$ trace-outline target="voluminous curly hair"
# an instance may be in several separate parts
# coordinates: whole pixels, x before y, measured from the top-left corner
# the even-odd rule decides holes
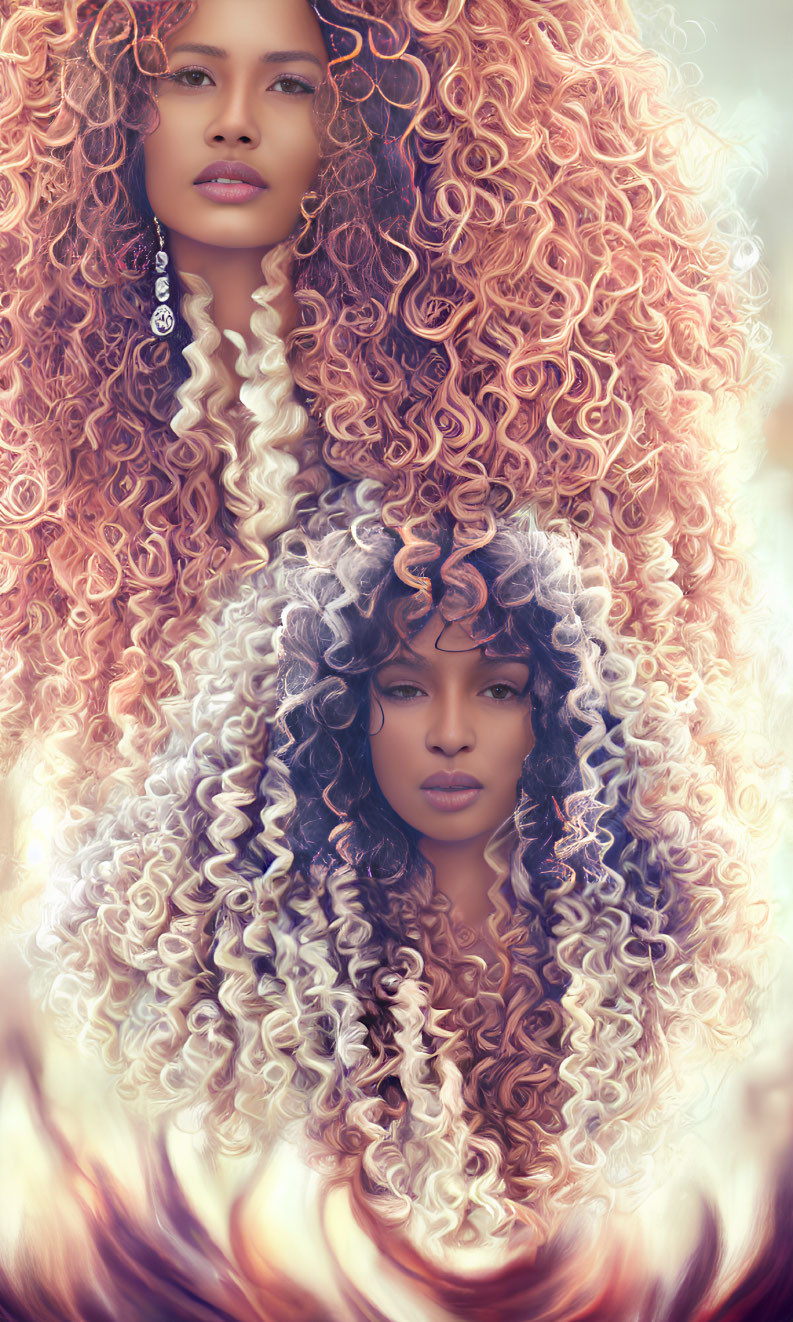
[[[756,896],[753,848],[728,813],[713,768],[690,732],[688,707],[667,687],[645,688],[607,623],[611,598],[601,574],[578,568],[576,541],[539,531],[530,519],[500,524],[492,543],[469,556],[477,594],[467,604],[471,629],[493,649],[529,659],[536,744],[524,767],[512,830],[493,855],[501,881],[488,932],[499,958],[490,970],[457,932],[410,832],[381,799],[366,754],[366,726],[372,670],[436,610],[460,614],[459,574],[446,582],[450,534],[435,533],[411,564],[418,591],[398,574],[400,542],[380,522],[365,489],[354,506],[344,491],[327,498],[308,529],[287,534],[267,576],[245,584],[203,641],[184,700],[169,706],[171,741],[155,761],[143,796],[116,796],[67,868],[40,942],[50,999],[62,1017],[121,1071],[126,1094],[185,1110],[224,1144],[242,1149],[302,1125],[318,1151],[377,1217],[431,1231],[441,1245],[522,1222],[543,1231],[563,1206],[636,1175],[678,1088],[678,1061],[737,1041],[747,1032],[751,987],[745,951],[764,921]],[[267,718],[276,736],[264,758]]]
[[[675,104],[666,63],[643,47],[622,0],[316,0],[331,59],[329,77],[317,100],[325,163],[295,237],[292,273],[302,318],[290,344],[290,361],[308,408],[323,427],[326,461],[344,474],[382,479],[386,522],[411,530],[445,504],[457,519],[459,551],[489,537],[495,515],[531,497],[541,527],[562,528],[570,520],[599,546],[613,586],[612,611],[648,684],[656,677],[696,701],[707,749],[738,812],[747,760],[718,713],[736,705],[736,623],[745,601],[726,473],[724,409],[742,404],[762,365],[747,300],[730,267],[730,246],[707,215],[708,196],[686,178],[685,161],[697,128],[687,107]],[[136,725],[153,744],[162,725],[159,698],[173,688],[172,650],[188,643],[204,593],[239,535],[238,522],[267,507],[245,549],[263,558],[265,537],[292,519],[286,455],[264,481],[251,474],[263,458],[240,433],[206,359],[194,353],[174,435],[174,392],[184,375],[182,357],[151,337],[143,310],[151,294],[145,259],[151,238],[140,182],[141,136],[153,122],[150,77],[162,66],[162,37],[191,10],[178,0],[16,0],[5,5],[0,44],[3,149],[0,158],[0,385],[0,532],[4,570],[0,638],[6,647],[3,737],[13,744],[31,722],[64,729],[63,751],[86,772],[92,748],[110,749],[119,727]],[[269,456],[301,429],[281,422],[266,441]]]
[[[405,24],[426,73],[407,140],[416,192],[400,279],[387,300],[370,296],[364,247],[355,247],[342,265],[341,301],[322,298],[309,266],[295,275],[305,320],[292,342],[296,378],[322,415],[328,462],[348,475],[373,474],[385,484],[384,517],[419,542],[428,512],[446,504],[457,521],[457,551],[486,541],[496,516],[530,500],[541,528],[579,530],[607,569],[612,594],[611,619],[644,684],[661,683],[693,706],[690,730],[714,765],[732,814],[763,837],[771,815],[755,780],[757,714],[736,723],[757,687],[742,628],[751,608],[742,546],[733,508],[737,485],[729,463],[743,424],[736,421],[768,369],[752,296],[732,259],[741,242],[718,228],[732,201],[702,163],[718,159],[724,145],[698,125],[665,60],[644,46],[626,0],[364,0],[338,0],[345,15],[370,13]]]
[[[291,274],[291,246],[269,254],[252,322],[253,337],[239,409],[212,362],[221,340],[207,318],[207,291],[190,277],[182,279],[186,319],[170,342],[157,341],[149,325],[155,238],[143,177],[143,138],[156,124],[153,79],[166,68],[164,40],[195,6],[182,0],[18,0],[3,6],[0,33],[0,287],[0,556],[4,568],[0,605],[0,647],[4,673],[1,752],[7,761],[29,728],[60,734],[54,755],[77,782],[111,764],[120,732],[144,758],[162,730],[160,698],[173,689],[180,646],[188,647],[200,611],[211,606],[213,584],[240,545],[250,560],[266,561],[268,539],[295,517],[297,462],[310,466],[314,456],[307,414],[297,403],[273,304]],[[360,53],[339,58],[344,73],[330,73],[317,110],[325,162],[316,197],[305,202],[322,213],[321,224],[307,213],[296,227],[310,250],[312,274],[331,297],[345,229],[353,209],[373,232],[373,250],[391,251],[382,233],[383,197],[410,188],[410,169],[399,148],[398,106],[379,125],[360,109],[359,79],[373,60],[398,71],[402,63],[394,52],[367,42],[368,20],[357,25]],[[344,43],[335,5],[319,4],[331,49]],[[370,253],[369,270],[373,290],[389,280]],[[364,120],[367,170],[361,165]],[[406,64],[414,90],[419,75]]]

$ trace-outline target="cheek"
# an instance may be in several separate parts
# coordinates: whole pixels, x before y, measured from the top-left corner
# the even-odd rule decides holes
[[[387,734],[382,730],[378,733],[370,736],[369,743],[373,770],[377,781],[388,799],[388,788],[393,772],[393,767],[397,756],[392,733]]]
[[[394,808],[395,787],[393,773],[394,760],[390,748],[382,743],[380,737],[370,738],[370,749],[374,781],[388,804]]]
[[[274,125],[271,131],[270,142],[280,144],[278,153],[272,153],[274,168],[281,167],[279,172],[284,183],[291,183],[303,193],[313,183],[319,169],[320,161],[320,150],[312,116],[304,120],[292,121]]]
[[[377,708],[373,707],[370,716],[370,730],[369,745],[375,778],[385,798],[394,809],[399,812],[406,786],[411,777],[411,764],[415,759],[415,737],[408,725],[390,713],[387,721],[383,721]]]
[[[536,742],[530,713],[527,713],[524,720],[522,735],[522,746],[521,764],[532,750]]]
[[[167,126],[161,123],[154,132],[145,138],[143,147],[146,189],[154,210],[158,209],[154,202],[159,201],[169,192],[169,177],[172,186],[173,180],[173,155],[169,139],[169,132]]]
[[[494,759],[494,765],[502,768],[505,791],[514,794],[515,785],[520,777],[524,761],[534,746],[534,738],[530,716],[518,722],[513,721],[504,729],[500,738],[494,735],[492,746],[492,755]]]

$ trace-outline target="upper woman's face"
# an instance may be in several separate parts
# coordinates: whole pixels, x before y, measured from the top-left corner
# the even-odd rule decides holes
[[[144,143],[147,194],[153,211],[170,231],[191,242],[216,248],[265,250],[287,238],[299,216],[301,199],[311,187],[319,166],[319,149],[313,110],[314,93],[325,72],[328,61],[318,21],[306,0],[199,0],[194,15],[171,34],[166,46],[171,72],[156,81],[159,123]]]
[[[437,614],[399,655],[376,671],[370,701],[370,746],[376,781],[393,810],[426,841],[485,841],[514,811],[523,761],[534,745],[528,689],[529,667],[523,660],[488,658],[460,623],[446,628]]]

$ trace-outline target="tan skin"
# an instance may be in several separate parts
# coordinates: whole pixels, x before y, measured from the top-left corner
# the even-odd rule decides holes
[[[490,836],[513,814],[523,762],[534,744],[528,686],[529,670],[525,660],[488,658],[460,624],[447,628],[436,614],[400,654],[377,670],[371,687],[369,740],[375,776],[392,809],[419,833],[421,851],[434,868],[436,888],[452,901],[452,916],[476,932],[475,951],[486,963],[496,963],[484,930],[492,909],[489,894],[496,877],[484,857]],[[299,1248],[298,1237],[288,1240],[289,1224],[279,1222],[277,1235],[267,1233],[273,1222],[272,1208],[281,1208],[279,1174],[267,1171],[235,1208],[236,1226],[250,1276],[270,1285],[274,1265],[287,1264]],[[444,791],[423,791],[422,784],[439,772],[456,772],[477,780],[482,788],[465,801],[465,790],[459,791],[459,801],[442,802]],[[455,991],[434,1001],[436,1010],[454,1005]]]
[[[421,852],[433,866],[436,888],[451,899],[454,913],[468,926],[481,932],[491,912],[489,892],[496,878],[484,855],[493,833],[512,816],[523,763],[534,744],[528,688],[529,668],[524,659],[492,657],[475,644],[463,624],[446,627],[436,614],[407,647],[375,673],[370,704],[370,747],[375,775],[381,791],[399,817],[418,832]]]
[[[261,263],[267,252],[290,235],[300,215],[301,199],[313,186],[321,160],[314,114],[314,92],[326,73],[327,57],[319,23],[306,0],[199,0],[194,14],[168,38],[169,75],[156,80],[159,125],[145,140],[146,187],[151,207],[167,230],[172,258],[178,272],[202,277],[212,290],[214,323],[249,338],[254,293],[262,284]],[[249,167],[264,183],[244,199],[212,196],[213,189],[197,184],[199,174],[224,163]],[[235,347],[224,339],[222,361],[235,383]],[[293,326],[296,314],[291,294],[281,309],[283,330]]]
[[[534,744],[528,686],[529,670],[525,660],[488,658],[460,624],[446,629],[436,614],[400,654],[377,670],[371,687],[369,740],[375,776],[392,809],[419,833],[421,851],[434,868],[436,888],[452,901],[452,916],[476,932],[475,951],[487,963],[497,962],[484,933],[491,910],[489,894],[496,877],[484,857],[490,836],[513,814],[523,762]],[[270,1285],[274,1264],[287,1264],[299,1248],[299,1239],[287,1240],[289,1226],[279,1222],[277,1235],[268,1233],[273,1207],[280,1208],[279,1174],[267,1172],[236,1205],[236,1226],[250,1276]],[[482,789],[458,805],[420,788],[438,772],[461,772],[480,783]],[[449,1008],[455,1001],[454,989],[434,1002],[436,1009]]]

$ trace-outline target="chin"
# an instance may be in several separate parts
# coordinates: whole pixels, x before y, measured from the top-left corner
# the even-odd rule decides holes
[[[444,831],[443,829],[419,830],[420,836],[428,841],[446,845],[451,844],[463,845],[473,841],[487,838],[494,833],[497,827],[479,826],[467,823],[458,829]]]

